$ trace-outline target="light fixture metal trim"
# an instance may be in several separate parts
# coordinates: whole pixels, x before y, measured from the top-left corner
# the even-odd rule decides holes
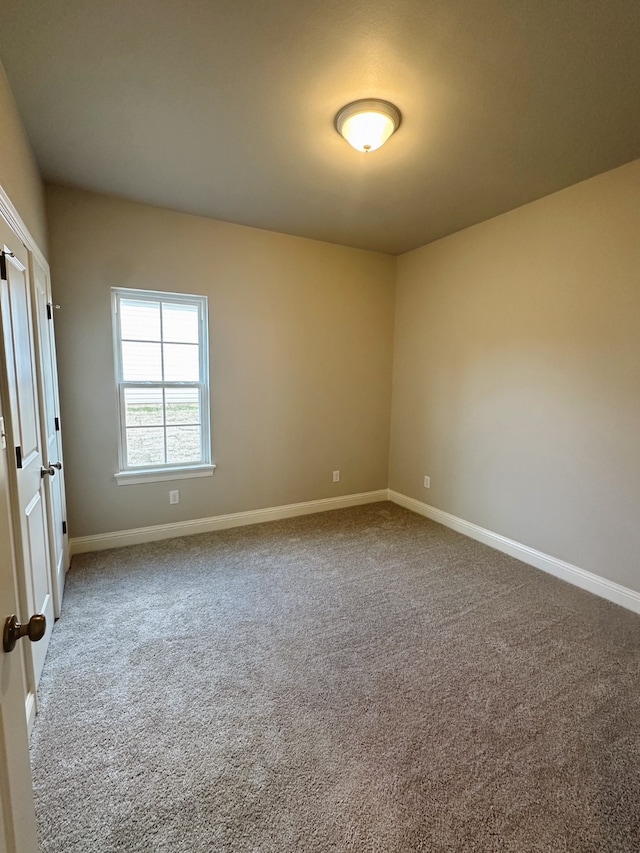
[[[382,99],[361,99],[349,103],[340,109],[336,115],[334,124],[338,133],[357,150],[367,153],[380,147],[396,132],[401,123],[401,113],[395,105]],[[378,140],[360,144],[356,141],[349,125],[353,123],[349,121],[357,115],[374,114],[387,120],[387,129]]]

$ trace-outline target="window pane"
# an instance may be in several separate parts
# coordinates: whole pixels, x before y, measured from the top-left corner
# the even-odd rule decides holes
[[[185,344],[163,344],[164,360],[165,381],[199,381],[199,348],[197,345]]]
[[[123,377],[124,381],[162,381],[161,351],[161,344],[155,343],[143,343],[122,341],[122,357]]]
[[[125,388],[124,393],[126,426],[140,426],[163,425],[163,396],[161,388]]]
[[[199,314],[197,305],[179,305],[168,303],[162,303],[163,341],[182,343],[199,343]]]
[[[120,315],[121,335],[123,339],[146,340],[160,341],[160,303],[129,299],[120,299]]]
[[[195,388],[167,388],[165,400],[166,424],[200,424],[200,397],[199,390]]]
[[[126,432],[127,440],[127,460],[128,466],[151,466],[164,464],[164,428],[127,428]]]
[[[171,426],[167,428],[167,463],[201,462],[200,431],[199,427],[190,426],[184,427]]]

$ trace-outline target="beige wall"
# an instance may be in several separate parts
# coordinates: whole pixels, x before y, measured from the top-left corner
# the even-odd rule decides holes
[[[637,590],[640,584],[640,161],[635,162],[400,257],[398,264],[390,481],[390,488]],[[425,473],[432,477],[430,491],[422,487]]]
[[[46,255],[47,251],[47,232],[42,185],[35,161],[4,71],[0,64],[0,114],[2,118],[2,126],[0,140],[0,185],[12,202],[40,250]]]
[[[47,188],[54,298],[61,306],[56,321],[70,532],[74,537],[387,488],[393,330],[395,259],[391,257],[209,220],[90,193],[52,186]],[[218,468],[211,478],[118,487],[113,476],[117,468],[117,421],[113,374],[110,289],[113,285],[205,294],[209,297],[211,352],[213,456]],[[169,506],[169,488],[180,488],[180,505]],[[341,470],[341,483],[332,484],[332,470]]]

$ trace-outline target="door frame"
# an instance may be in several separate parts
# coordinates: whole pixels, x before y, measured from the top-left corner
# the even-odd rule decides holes
[[[28,650],[23,639],[9,656],[0,649],[0,782],[0,853],[38,853],[32,779],[30,766],[27,721],[25,709]],[[0,448],[0,590],[8,612],[0,614],[0,625],[4,625],[4,618],[12,613],[19,614],[23,619],[29,617],[20,606],[19,591],[26,579],[20,577],[12,532],[12,497],[9,486],[7,451]],[[4,189],[0,185],[0,214],[16,236],[47,271],[47,261]],[[0,374],[6,374],[3,348],[0,346]],[[35,695],[31,714],[35,715]]]
[[[29,309],[32,314],[32,341],[34,348],[34,359],[39,360],[38,340],[39,336],[33,311],[33,284],[32,277],[34,260],[38,263],[45,272],[48,280],[49,266],[46,258],[36,243],[4,189],[0,185],[0,214],[14,235],[22,244],[27,252],[27,274],[29,278]],[[23,653],[26,689],[24,698],[28,729],[29,733],[34,723],[37,708],[37,679],[32,657],[28,649]],[[31,614],[26,615],[28,578],[26,574],[26,568],[18,554],[16,558],[18,567],[17,582],[18,605],[20,614],[28,618]],[[8,443],[12,435],[11,423],[7,426],[10,410],[10,402],[6,362],[2,352],[2,368],[0,372],[0,392],[2,396],[5,413],[5,430]],[[18,507],[19,501],[15,479],[8,470],[8,493],[11,507]],[[57,584],[53,562],[49,558],[48,567],[52,589],[56,590]],[[65,538],[64,571],[68,571],[70,558],[67,534]],[[39,375],[37,381],[37,393],[41,393]],[[36,373],[39,374],[39,366],[36,364]],[[0,340],[3,331],[0,327]],[[38,429],[42,430],[39,422]],[[54,608],[56,603],[54,595]]]

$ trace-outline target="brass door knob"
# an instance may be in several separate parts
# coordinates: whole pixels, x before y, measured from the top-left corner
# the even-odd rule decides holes
[[[40,640],[44,637],[46,630],[46,617],[42,614],[36,614],[31,617],[28,623],[22,624],[19,623],[16,616],[12,615],[6,618],[3,633],[3,647],[5,652],[12,652],[19,638],[27,636],[31,642],[36,642]]]

